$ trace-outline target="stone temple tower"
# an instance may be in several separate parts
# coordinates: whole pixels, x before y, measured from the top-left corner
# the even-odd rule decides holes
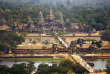
[[[40,11],[39,13],[39,17],[38,20],[39,18],[39,23],[43,23],[44,21],[43,13]]]
[[[50,11],[48,16],[47,17],[48,19],[53,20],[55,17],[53,13],[53,10],[50,6]]]
[[[60,23],[63,25],[64,23],[63,16],[62,12],[59,12]]]

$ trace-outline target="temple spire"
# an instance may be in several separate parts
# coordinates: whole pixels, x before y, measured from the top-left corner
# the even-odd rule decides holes
[[[55,18],[54,13],[53,15],[53,10],[50,6],[50,15],[49,15],[51,20]]]
[[[39,14],[39,23],[43,23],[44,21],[43,13],[40,11]]]
[[[64,23],[63,16],[62,12],[59,12],[60,23],[63,25]]]

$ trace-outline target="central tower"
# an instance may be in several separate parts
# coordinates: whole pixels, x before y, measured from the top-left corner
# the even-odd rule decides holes
[[[53,20],[55,17],[53,13],[53,10],[50,6],[50,11],[48,16],[47,17],[48,19]]]

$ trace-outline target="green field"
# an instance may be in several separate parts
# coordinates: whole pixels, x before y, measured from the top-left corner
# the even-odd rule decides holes
[[[65,59],[63,58],[0,58],[0,60],[6,60],[19,61],[28,61],[32,62],[39,61],[61,61]]]

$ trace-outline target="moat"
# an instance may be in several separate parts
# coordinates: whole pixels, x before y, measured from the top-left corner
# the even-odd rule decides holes
[[[89,62],[94,63],[94,67],[92,67],[96,70],[102,70],[106,69],[106,64],[108,59],[94,59],[90,60],[88,59],[85,61]],[[14,63],[15,64],[26,63],[30,63],[26,61],[19,61],[5,60],[0,60],[0,65],[7,65],[8,67],[12,67]],[[61,62],[57,60],[55,61],[35,61],[34,64],[36,68],[36,71],[38,66],[38,65],[44,63],[50,65],[48,66],[53,66],[51,65],[55,63],[56,64],[60,63]]]

